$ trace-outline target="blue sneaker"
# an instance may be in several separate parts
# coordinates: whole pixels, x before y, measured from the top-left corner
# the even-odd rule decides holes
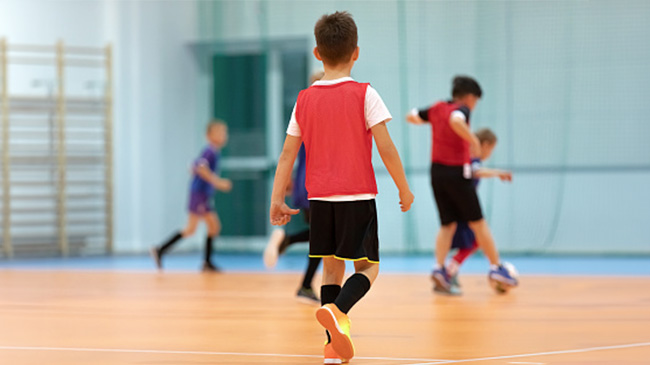
[[[491,269],[488,275],[488,279],[498,293],[505,293],[509,289],[518,286],[518,280],[514,277],[511,274],[503,265],[499,265],[498,269]]]
[[[460,287],[452,285],[449,289],[450,290],[446,290],[442,287],[435,284],[433,290],[434,292],[440,294],[451,296],[459,296],[463,295],[463,293]]]
[[[452,294],[451,291],[452,284],[451,283],[451,278],[446,270],[443,266],[442,268],[436,269],[432,273],[432,279],[434,282],[434,291],[447,294]]]

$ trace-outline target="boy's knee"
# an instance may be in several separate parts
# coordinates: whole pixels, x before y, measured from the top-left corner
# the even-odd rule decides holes
[[[478,227],[480,227],[486,224],[486,222],[484,218],[481,218],[481,219],[474,221],[467,222],[471,229]]]
[[[355,262],[355,272],[362,274],[368,277],[371,282],[373,282],[377,276],[379,271],[379,264],[367,261],[359,261]]]
[[[220,227],[218,226],[213,228],[212,228],[208,230],[208,235],[213,238],[219,235],[220,233]]]

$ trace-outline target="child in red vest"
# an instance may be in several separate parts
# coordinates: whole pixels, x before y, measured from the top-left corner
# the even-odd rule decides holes
[[[358,58],[357,26],[348,12],[337,12],[319,18],[314,30],[316,41],[314,56],[323,63],[324,75],[322,79],[300,93],[290,121],[284,146],[276,172],[271,202],[270,217],[272,225],[284,225],[299,211],[288,207],[284,202],[286,187],[290,180],[292,168],[302,142],[306,152],[306,186],[310,203],[310,257],[323,257],[323,279],[321,289],[321,302],[323,306],[317,310],[316,316],[320,324],[326,329],[328,337],[324,350],[324,364],[343,363],[354,356],[354,349],[350,336],[350,325],[347,313],[369,290],[378,273],[379,255],[375,198],[377,189],[372,162],[372,139],[374,139],[383,162],[398,188],[401,211],[409,210],[414,198],[407,182],[400,158],[387,130],[386,123],[392,118],[378,93],[369,84],[357,82],[350,77],[352,67]],[[342,286],[345,270],[345,260],[354,261],[355,272]]]
[[[472,179],[472,171],[470,163],[470,147],[474,156],[481,156],[481,145],[479,140],[470,128],[470,114],[482,96],[482,89],[475,79],[465,76],[456,76],[452,84],[452,100],[438,102],[430,107],[407,115],[407,122],[421,124],[427,122],[431,125],[433,134],[431,174],[431,182],[441,224],[435,243],[436,264],[432,274],[432,278],[437,288],[451,294],[452,283],[451,278],[445,267],[445,260],[450,250],[458,222],[467,222],[474,234],[478,244],[490,262],[489,280],[511,288],[519,284],[501,264],[499,254],[487,222],[483,217],[479,200]]]

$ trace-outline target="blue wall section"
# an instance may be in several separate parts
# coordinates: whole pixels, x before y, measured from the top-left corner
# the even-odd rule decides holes
[[[395,118],[388,126],[406,162],[417,199],[412,211],[404,216],[398,211],[396,190],[376,155],[380,191],[379,203],[382,247],[385,252],[430,252],[438,224],[428,180],[430,129],[405,125],[403,115],[412,107],[423,107],[448,95],[452,76],[459,73],[474,75],[482,84],[485,95],[472,118],[474,127],[491,127],[499,137],[499,144],[489,165],[512,169],[516,175],[512,185],[494,181],[484,183],[480,190],[483,206],[501,250],[512,252],[581,253],[650,253],[650,240],[643,225],[650,217],[650,145],[646,141],[650,133],[646,85],[650,84],[647,62],[650,57],[650,3],[645,1],[553,2],[468,2],[385,1],[369,3],[364,1],[328,2],[279,1],[262,6],[262,2],[223,2],[215,5],[222,13],[212,13],[209,20],[219,24],[218,29],[203,25],[202,37],[225,39],[296,36],[312,39],[312,27],[320,15],[338,10],[350,10],[358,24],[361,56],[352,73],[357,80],[370,81],[386,101]],[[257,17],[249,16],[258,9]]]

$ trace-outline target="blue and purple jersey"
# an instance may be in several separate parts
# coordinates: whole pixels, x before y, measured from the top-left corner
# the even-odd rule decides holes
[[[292,192],[293,202],[294,207],[300,209],[308,209],[309,207],[308,193],[305,186],[306,170],[306,153],[305,149],[304,144],[302,144],[298,154],[298,163],[295,175],[293,181],[293,188]]]
[[[220,156],[219,150],[213,146],[209,145],[204,148],[200,156],[193,162],[193,169],[201,165],[208,167],[213,173],[216,173]],[[191,183],[190,192],[193,193],[205,194],[207,196],[211,196],[214,192],[214,187],[209,182],[204,180],[194,172],[192,181]]]
[[[452,248],[463,249],[470,248],[474,246],[474,242],[476,241],[474,233],[469,226],[467,222],[458,222],[456,230],[452,242]],[[473,176],[473,183],[476,189],[479,183],[479,179],[475,175],[476,171],[481,168],[481,160],[478,158],[472,158],[471,163],[472,172]]]

